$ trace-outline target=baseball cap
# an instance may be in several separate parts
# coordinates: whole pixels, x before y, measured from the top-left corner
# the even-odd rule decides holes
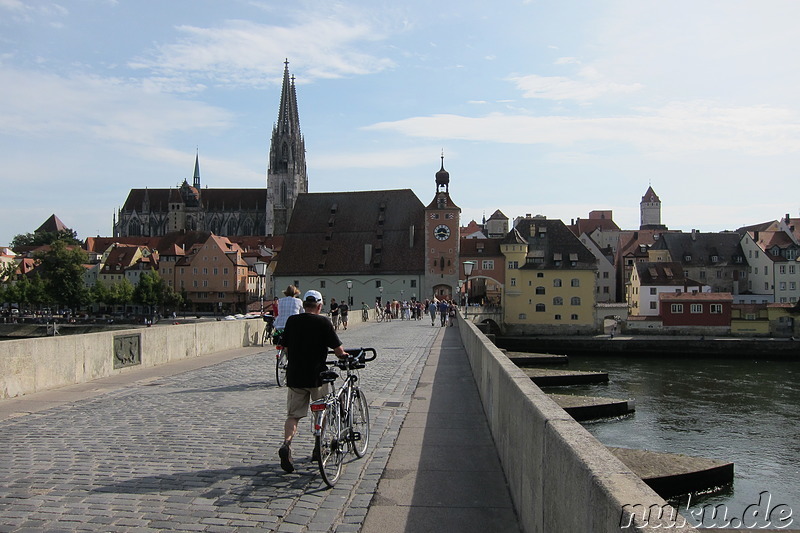
[[[310,290],[305,293],[304,298],[305,302],[315,302],[317,303],[322,302],[323,298],[320,292],[314,290]]]

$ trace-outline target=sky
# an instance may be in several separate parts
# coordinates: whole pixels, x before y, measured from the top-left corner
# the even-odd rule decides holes
[[[800,214],[800,31],[800,1],[676,0],[583,0],[425,0],[283,1],[263,0],[0,0],[0,245],[8,244],[15,235],[32,232],[54,213],[81,238],[112,235],[113,218],[132,188],[170,188],[192,179],[195,155],[199,154],[202,187],[249,188],[265,186],[270,135],[277,117],[284,60],[296,80],[301,129],[306,145],[310,192],[411,188],[426,206],[433,197],[442,154],[450,177],[450,196],[462,210],[462,225],[500,210],[510,219],[532,213],[569,222],[594,210],[610,210],[621,229],[639,228],[639,203],[650,185],[662,201],[662,222],[671,229],[721,231]]]

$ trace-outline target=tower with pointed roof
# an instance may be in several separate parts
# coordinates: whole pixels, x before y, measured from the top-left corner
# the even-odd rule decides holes
[[[668,229],[661,222],[661,201],[650,185],[640,202],[640,229]]]
[[[273,128],[269,156],[267,175],[267,207],[265,232],[266,236],[279,235],[286,233],[293,208],[299,194],[308,192],[308,181],[305,157],[304,139],[300,132],[299,120],[294,77],[290,77],[287,59],[285,66],[279,112],[277,121]]]
[[[443,154],[441,168],[435,175],[436,193],[433,200],[425,209],[425,226],[424,230],[425,248],[425,272],[424,285],[420,298],[436,297],[441,299],[455,297],[460,271],[459,259],[460,255],[460,208],[454,204],[449,195],[450,174],[444,169]]]

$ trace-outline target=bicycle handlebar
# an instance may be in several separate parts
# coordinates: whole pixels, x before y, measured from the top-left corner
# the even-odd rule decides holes
[[[348,356],[347,358],[330,361],[326,361],[326,365],[335,365],[356,363],[361,364],[371,361],[377,358],[377,351],[373,348],[365,348],[356,348],[344,349]],[[366,353],[371,353],[371,357],[366,357]],[[327,352],[331,355],[336,352],[332,351]]]

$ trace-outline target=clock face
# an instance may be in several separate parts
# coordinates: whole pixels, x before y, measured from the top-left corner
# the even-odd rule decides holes
[[[443,241],[448,239],[450,235],[450,228],[445,225],[437,225],[434,230],[434,236],[439,240]]]

